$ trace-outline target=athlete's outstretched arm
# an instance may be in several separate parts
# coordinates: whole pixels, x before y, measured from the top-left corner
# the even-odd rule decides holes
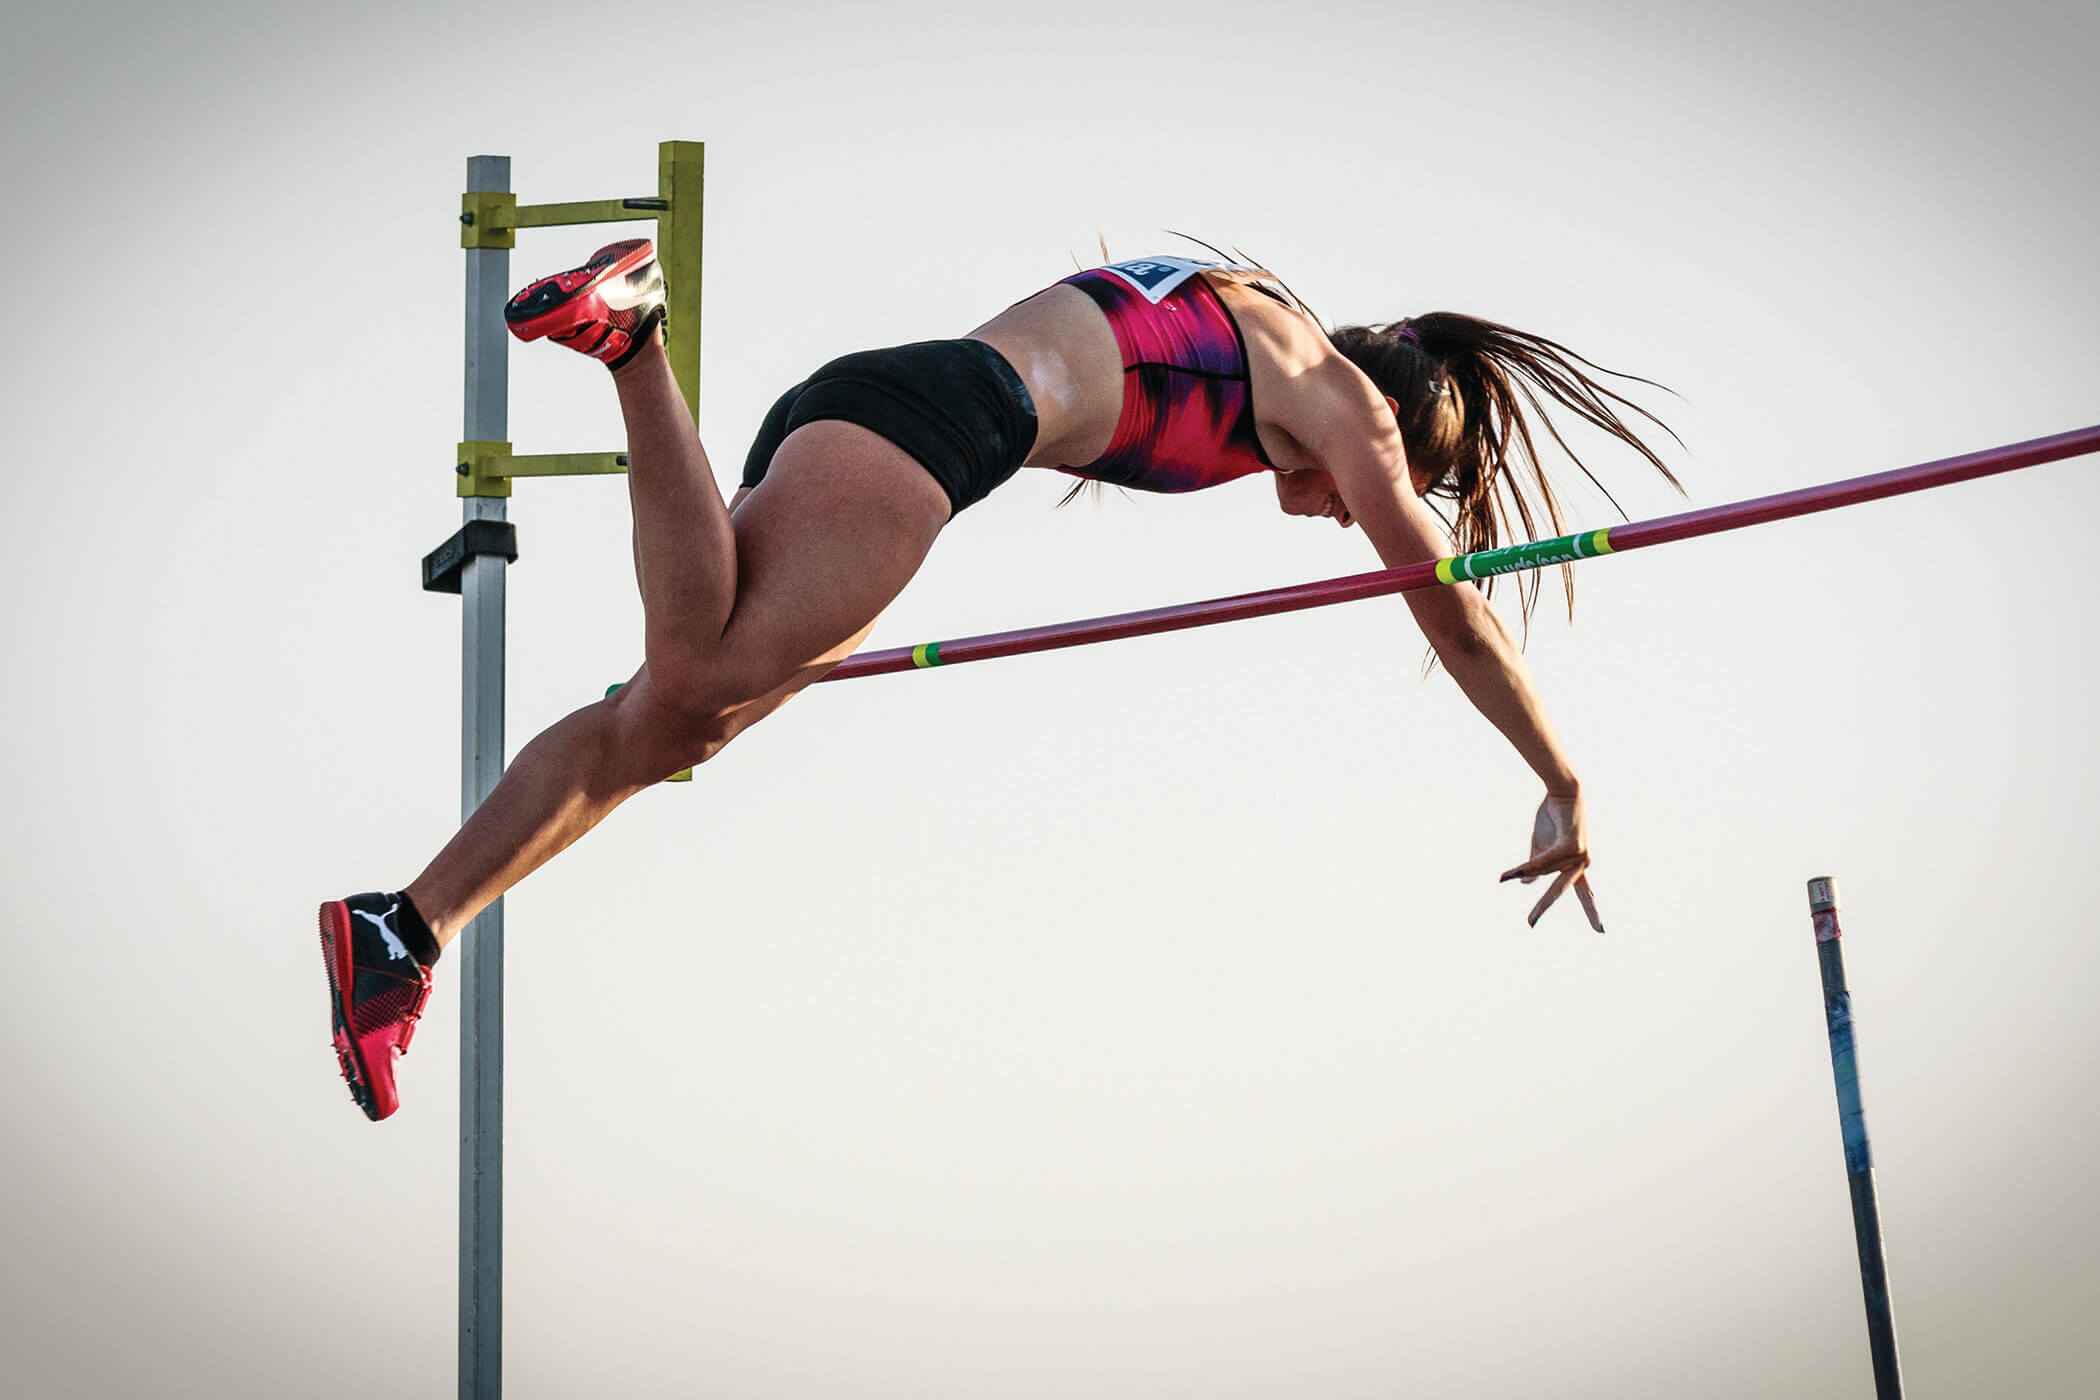
[[[1501,732],[1544,783],[1547,795],[1535,819],[1530,858],[1503,876],[1527,882],[1551,874],[1553,882],[1529,916],[1532,924],[1573,884],[1593,926],[1602,931],[1585,872],[1589,863],[1580,781],[1549,720],[1522,653],[1479,589],[1469,582],[1407,593],[1407,603],[1433,649],[1471,703]],[[1350,516],[1361,526],[1387,568],[1437,559],[1452,551],[1441,522],[1414,492],[1398,427],[1382,398],[1355,368],[1338,356],[1307,369],[1293,397],[1317,408],[1286,427],[1332,477]]]

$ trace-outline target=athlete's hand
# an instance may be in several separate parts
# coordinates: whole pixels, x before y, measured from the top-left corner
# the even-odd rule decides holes
[[[1526,884],[1550,874],[1555,880],[1529,914],[1527,924],[1534,927],[1546,910],[1572,885],[1593,929],[1604,932],[1586,872],[1589,863],[1583,806],[1579,794],[1570,798],[1546,797],[1535,816],[1530,859],[1502,875],[1502,881],[1517,879]]]

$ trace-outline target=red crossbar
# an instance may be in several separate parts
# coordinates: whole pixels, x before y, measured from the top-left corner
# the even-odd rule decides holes
[[[1946,485],[2100,451],[2100,424],[2082,429],[1885,472],[1610,528],[1608,542],[1613,553],[1728,531]],[[1191,603],[963,638],[938,644],[938,667],[1188,629],[1405,592],[1438,584],[1436,560],[1411,565]],[[858,654],[832,670],[823,680],[836,681],[925,668],[912,646]]]

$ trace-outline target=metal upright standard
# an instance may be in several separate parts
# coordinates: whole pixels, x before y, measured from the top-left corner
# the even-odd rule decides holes
[[[1877,1400],[1901,1400],[1902,1386],[1870,1147],[1864,1121],[1849,997],[1840,945],[1839,900],[1834,879],[1819,876],[1808,881],[1808,894],[1818,952],[1845,1158],[1865,1304]]]
[[[582,203],[520,206],[511,190],[509,157],[479,156],[469,159],[459,226],[466,259],[464,420],[456,467],[463,528],[422,561],[425,590],[460,593],[463,603],[462,820],[471,815],[499,781],[504,767],[505,570],[517,557],[515,528],[506,517],[514,477],[624,473],[627,457],[617,452],[520,456],[513,453],[507,426],[507,333],[501,311],[510,290],[509,253],[521,228],[655,219],[667,294],[666,338],[673,373],[692,412],[698,409],[704,144],[666,141],[660,144],[656,195]],[[461,943],[464,1009],[461,1048],[458,1394],[465,1400],[492,1400],[502,1392],[503,904],[499,899],[473,922]]]
[[[476,918],[462,944],[461,1106],[459,1172],[459,1390],[463,1397],[501,1394],[501,1310],[504,906],[500,898]],[[507,522],[507,501],[499,495],[464,498],[460,584],[463,612],[461,821],[465,821],[500,781],[504,765],[507,564],[516,556],[514,527]],[[507,334],[500,314],[508,292],[508,248],[479,246],[466,249],[464,440],[507,439]],[[510,159],[485,155],[469,160],[468,189],[478,191],[508,191]]]

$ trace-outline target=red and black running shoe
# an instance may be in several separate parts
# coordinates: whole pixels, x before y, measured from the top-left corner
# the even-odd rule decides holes
[[[505,305],[504,318],[512,334],[526,342],[545,336],[618,369],[647,342],[664,315],[665,301],[661,270],[651,240],[637,238],[605,246],[580,267],[537,280],[520,291]]]
[[[332,1000],[334,1045],[352,1096],[371,1120],[387,1118],[399,1108],[393,1062],[406,1051],[432,987],[431,970],[405,943],[399,917],[402,901],[399,895],[363,894],[319,906],[319,929]],[[434,944],[427,951],[434,962]]]

